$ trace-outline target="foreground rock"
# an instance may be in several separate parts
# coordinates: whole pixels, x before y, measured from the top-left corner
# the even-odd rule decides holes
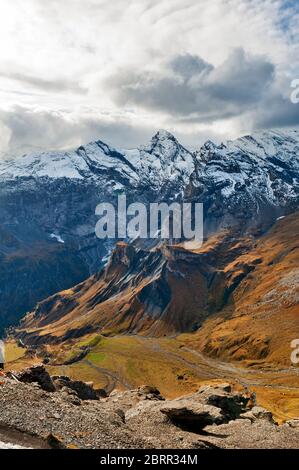
[[[47,371],[44,365],[36,365],[19,372],[11,372],[6,375],[11,378],[17,381],[25,383],[36,383],[44,390],[48,392],[64,391],[70,395],[75,395],[82,400],[97,400],[101,396],[106,396],[105,391],[103,390],[96,391],[91,384],[85,382],[72,380],[66,376],[55,376],[51,377]]]
[[[55,392],[56,389],[53,381],[43,365],[37,365],[26,369],[20,372],[14,373],[10,373],[9,376],[14,379],[21,382],[28,383],[36,383],[44,390],[48,392]]]
[[[221,424],[240,417],[241,413],[245,413],[248,409],[248,404],[252,397],[243,393],[233,393],[229,384],[224,384],[216,387],[206,386],[200,388],[198,392],[182,399],[173,400],[168,402],[165,406],[161,408],[161,412],[165,414],[176,424],[196,430],[203,429],[206,425]]]
[[[258,406],[254,406],[251,410],[243,414],[241,417],[247,419],[251,420],[253,422],[257,420],[261,420],[262,419],[274,424],[275,424],[272,413],[262,407]]]
[[[223,416],[221,410],[215,407],[198,403],[191,403],[185,400],[176,400],[178,401],[171,402],[160,409],[160,411],[168,416],[173,423],[191,430],[201,430],[208,425],[223,423]]]
[[[79,399],[84,400],[96,400],[99,398],[99,394],[93,389],[92,385],[81,381],[76,381],[72,380],[68,377],[64,376],[54,376],[53,379],[54,385],[56,390],[66,390],[67,392],[72,391],[77,395]]]
[[[52,448],[179,448],[187,449],[198,448],[299,448],[299,428],[293,424],[296,420],[282,426],[275,425],[270,412],[257,406],[249,393],[234,392],[228,384],[201,387],[195,394],[173,400],[165,400],[155,387],[144,386],[134,390],[122,392],[115,391],[108,397],[100,399],[91,385],[85,384],[87,388],[66,377],[49,377],[56,391],[46,392],[38,382],[22,382],[12,376],[3,378],[0,388],[0,429],[16,429],[25,435],[34,436]],[[17,376],[22,379],[28,376],[28,372]]]

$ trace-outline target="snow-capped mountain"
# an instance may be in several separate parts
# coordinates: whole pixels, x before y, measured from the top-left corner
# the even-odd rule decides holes
[[[151,183],[155,188],[160,189],[167,182],[177,181],[186,185],[194,166],[194,156],[177,141],[174,136],[166,131],[159,131],[151,140],[149,144],[136,149],[128,150],[118,150],[100,141],[93,142],[69,152],[44,152],[27,154],[14,159],[0,160],[0,181],[9,181],[19,179],[52,179],[87,180],[92,181],[96,184],[99,180],[106,180],[115,190],[115,184],[119,190],[124,182],[134,187]],[[109,178],[106,177],[109,172]]]
[[[148,191],[160,191],[172,185],[185,190],[191,180],[195,187],[202,187],[207,192],[220,189],[223,198],[233,197],[245,186],[250,189],[252,203],[255,207],[257,203],[255,196],[275,205],[283,204],[278,189],[282,191],[284,198],[296,199],[298,191],[299,151],[299,130],[270,131],[243,137],[219,146],[208,140],[197,152],[192,152],[183,147],[172,134],[166,131],[158,131],[148,144],[132,150],[116,149],[100,141],[93,142],[68,152],[45,152],[28,154],[12,159],[0,159],[0,180],[3,192],[7,183],[21,184],[25,182],[30,186],[34,182],[48,182],[65,179],[71,182],[101,184],[101,190],[126,190],[128,186],[135,189],[144,188]]]
[[[19,239],[40,239],[73,245],[81,251],[90,272],[99,268],[103,255],[107,254],[107,248],[102,249],[102,243],[97,243],[94,232],[96,222],[95,209],[99,202],[114,201],[119,193],[127,193],[128,200],[134,200],[146,202],[171,199],[174,195],[182,194],[195,167],[193,154],[180,145],[173,135],[160,130],[151,140],[149,144],[133,150],[119,150],[111,147],[101,141],[96,141],[69,152],[48,152],[28,154],[14,159],[0,160],[0,198],[1,202],[0,219],[3,227],[7,227]]]
[[[17,158],[0,160],[0,258],[1,284],[0,312],[3,317],[9,314],[19,316],[32,307],[36,302],[57,291],[71,286],[95,272],[102,266],[114,245],[114,241],[97,239],[95,235],[95,208],[99,202],[114,202],[119,193],[126,193],[128,201],[148,202],[182,200],[200,201],[204,203],[206,234],[224,225],[239,224],[248,227],[268,224],[298,206],[299,182],[299,132],[295,130],[285,132],[275,131],[244,137],[220,146],[207,141],[197,152],[191,152],[181,145],[174,136],[165,131],[158,131],[147,145],[131,150],[115,149],[101,141],[97,141],[68,152],[47,152],[27,154]]]
[[[248,225],[256,225],[271,221],[286,211],[290,211],[298,207],[299,189],[299,131],[293,130],[291,131],[270,131],[243,137],[225,144],[217,145],[211,142],[206,142],[196,154],[196,168],[191,177],[191,184],[187,192],[189,199],[202,201],[205,207],[205,211],[210,223],[212,218],[215,225],[235,223],[240,220]]]

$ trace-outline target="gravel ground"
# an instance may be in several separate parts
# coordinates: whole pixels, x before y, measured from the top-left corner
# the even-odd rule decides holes
[[[113,411],[104,410],[100,401],[75,401],[72,395],[62,392],[49,393],[42,390],[35,384],[18,383],[12,380],[6,379],[0,387],[0,404],[1,410],[0,425],[16,429],[21,432],[47,440],[49,435],[53,435],[67,445],[82,448],[141,448],[145,447],[145,441],[134,436],[123,422],[120,416]],[[79,404],[72,404],[73,400]]]
[[[161,407],[171,406],[172,401],[166,401],[148,392],[147,388],[123,392],[113,392],[110,397],[97,400],[81,400],[72,392],[64,390],[51,393],[44,391],[36,384],[27,384],[4,378],[0,386],[0,436],[1,446],[18,445],[26,447],[52,447],[120,449],[139,448],[245,448],[299,448],[299,421],[295,421],[290,425],[278,426],[266,419],[237,419],[226,424],[215,424],[205,427],[201,432],[191,432],[173,423],[165,414],[160,411]],[[198,395],[193,395],[187,400],[198,400]]]

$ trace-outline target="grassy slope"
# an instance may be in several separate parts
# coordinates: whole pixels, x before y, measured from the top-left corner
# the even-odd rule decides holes
[[[12,341],[8,341],[5,345],[5,360],[7,364],[13,363],[24,357],[25,354],[27,350],[24,348],[18,346],[16,342]]]
[[[248,366],[255,366],[290,367],[291,341],[299,336],[299,291],[298,287],[299,273],[299,218],[297,213],[285,219],[281,220],[263,237],[259,240],[255,249],[248,254],[240,257],[237,261],[239,265],[248,261],[249,257],[255,257],[261,260],[254,270],[239,284],[227,306],[219,313],[210,317],[196,333],[191,335],[184,335],[180,338],[191,347],[214,357],[230,361],[241,361]],[[233,271],[237,272],[239,266],[234,266]],[[232,269],[231,265],[227,266],[226,270]]]

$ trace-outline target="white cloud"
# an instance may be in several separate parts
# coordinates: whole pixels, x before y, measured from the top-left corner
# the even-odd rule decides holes
[[[284,113],[280,112],[279,100],[288,93],[287,83],[299,76],[299,9],[297,0],[159,0],[47,0],[0,0],[0,75],[1,129],[6,129],[0,141],[1,149],[26,144],[38,147],[65,146],[89,137],[106,138],[118,142],[121,135],[125,144],[134,145],[152,129],[166,127],[196,143],[198,132],[208,136],[229,131],[229,137],[238,132],[249,132],[253,126],[266,126],[272,123],[296,123],[298,110],[288,109],[288,103],[284,100]],[[165,106],[154,106],[135,96],[134,100],[123,96],[121,107],[112,87],[105,86],[109,77],[117,77],[116,83],[123,83],[121,74],[129,70],[131,77],[153,77],[156,85],[167,77],[172,85],[179,73],[191,76],[197,69],[199,62],[211,64],[209,79],[214,81],[214,94],[210,83],[207,97],[204,89],[198,94],[193,119],[184,120],[186,112],[177,113]],[[275,100],[265,94],[270,75],[261,73],[257,90],[260,95],[254,96],[249,83],[256,72],[256,61],[242,62],[248,65],[246,82],[241,70],[233,72],[232,55],[235,49],[244,50],[246,57],[264,56],[263,63],[275,67],[275,79],[272,85],[275,90]],[[171,87],[166,87],[164,98],[174,102],[173,106],[186,108],[191,101],[180,101]],[[214,115],[215,104],[223,93],[232,100],[225,100],[225,112]],[[241,110],[238,104],[238,94],[233,92],[243,88],[251,91]],[[43,139],[28,124],[35,122],[36,129],[40,128],[50,126]],[[26,110],[28,125],[20,128],[20,106]],[[181,57],[196,57],[195,63],[172,62]],[[55,142],[55,125],[61,118],[65,124],[57,130],[57,138]],[[204,123],[202,109],[208,111]],[[270,119],[272,103],[275,116]],[[266,99],[268,110],[262,110]],[[122,133],[116,132],[121,122]],[[103,132],[103,135],[94,136],[94,132]],[[293,119],[283,119],[292,113]],[[96,121],[98,125],[86,125]],[[227,89],[230,81],[232,89]],[[250,116],[243,116],[250,111]]]
[[[47,150],[69,149],[102,137],[109,143],[116,146],[130,146],[130,140],[141,141],[150,137],[151,131],[144,123],[140,123],[132,113],[128,113],[119,115],[102,112],[87,108],[72,112],[64,111],[54,111],[44,108],[16,106],[10,110],[0,111],[0,134],[2,138],[2,151],[10,151],[16,154],[24,153],[31,149],[38,150]]]

